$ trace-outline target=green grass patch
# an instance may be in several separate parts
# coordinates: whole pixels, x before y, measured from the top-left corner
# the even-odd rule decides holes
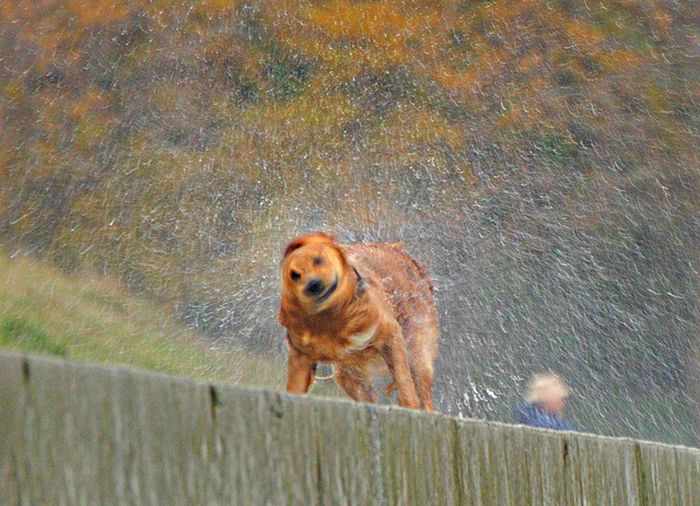
[[[561,165],[565,164],[573,159],[577,153],[576,145],[568,139],[556,132],[547,132],[539,137],[535,142],[535,146],[545,157],[554,162]]]
[[[22,318],[6,315],[0,319],[0,346],[20,349],[28,351],[46,352],[58,356],[67,356],[67,351],[66,346],[54,340],[50,337],[41,329]]]
[[[167,307],[162,307],[128,292],[113,279],[87,274],[68,275],[45,264],[26,257],[9,258],[0,252],[0,347],[22,352],[48,354],[80,361],[110,365],[119,365],[229,383],[276,388],[283,388],[285,377],[284,357],[260,356],[224,343],[211,342],[173,319]]]

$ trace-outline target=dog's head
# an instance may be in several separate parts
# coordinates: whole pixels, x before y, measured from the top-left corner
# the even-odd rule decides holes
[[[315,314],[334,303],[346,288],[345,278],[348,267],[345,257],[336,243],[334,235],[318,232],[296,238],[289,243],[284,253],[282,272],[282,296],[293,296],[299,303],[307,314]]]

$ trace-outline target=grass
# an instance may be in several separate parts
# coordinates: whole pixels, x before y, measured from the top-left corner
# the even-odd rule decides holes
[[[33,351],[46,352],[54,355],[65,356],[67,352],[66,346],[52,339],[41,329],[36,327],[29,322],[22,318],[6,315],[0,321],[0,345],[17,347],[29,351]]]
[[[46,354],[80,361],[153,370],[205,380],[279,388],[283,385],[285,367],[283,358],[265,358],[222,345],[213,345],[194,332],[168,317],[166,310],[128,293],[115,280],[93,275],[68,276],[47,265],[27,257],[10,258],[0,252],[0,348],[24,352]]]

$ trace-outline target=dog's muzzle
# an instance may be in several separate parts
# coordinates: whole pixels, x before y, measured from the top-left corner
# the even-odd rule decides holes
[[[304,290],[307,295],[314,296],[318,296],[323,290],[323,282],[319,279],[311,279],[306,283]]]
[[[318,302],[322,302],[326,300],[337,288],[338,284],[338,278],[336,277],[333,283],[324,290],[324,286],[322,281],[318,279],[313,279],[308,282],[307,283],[303,291],[308,295],[314,297]]]

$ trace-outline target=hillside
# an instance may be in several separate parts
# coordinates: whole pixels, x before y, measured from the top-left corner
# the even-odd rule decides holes
[[[259,359],[250,354],[203,342],[200,336],[165,316],[167,312],[151,303],[131,296],[113,280],[92,275],[70,277],[34,260],[22,257],[10,259],[5,255],[0,255],[0,347],[32,353],[48,354],[88,362],[127,366],[189,376],[199,379],[275,387],[281,385],[280,364],[270,359]]]
[[[4,127],[0,147],[0,234],[49,256],[68,269],[87,262],[154,296],[177,299],[183,313],[217,328],[228,325],[209,306],[225,304],[227,287],[220,284],[232,259],[280,245],[294,233],[318,225],[374,234],[405,216],[421,219],[408,202],[419,202],[431,222],[456,215],[455,229],[467,226],[471,214],[494,224],[498,232],[518,229],[522,213],[542,213],[553,206],[579,215],[571,225],[590,231],[601,225],[601,216],[576,209],[589,190],[614,199],[629,192],[653,203],[670,194],[686,215],[697,206],[698,81],[693,32],[698,12],[688,5],[658,1],[581,2],[522,0],[502,2],[376,1],[204,2],[164,4],[134,0],[116,7],[92,0],[55,1],[30,4],[9,0],[0,7],[0,49],[6,56],[0,69],[0,113]]]

